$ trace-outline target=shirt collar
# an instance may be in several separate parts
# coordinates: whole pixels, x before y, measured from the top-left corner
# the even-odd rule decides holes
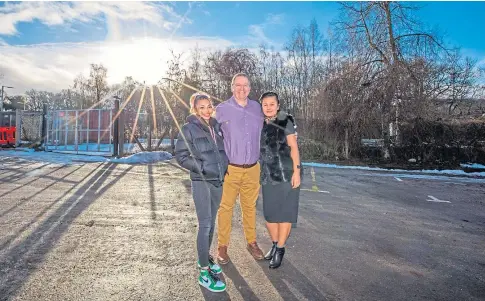
[[[250,103],[250,99],[248,97],[247,100],[247,105],[244,107],[240,105],[239,105],[234,96],[233,95],[230,99],[231,103],[237,106],[238,107],[242,108],[246,108],[248,107]]]

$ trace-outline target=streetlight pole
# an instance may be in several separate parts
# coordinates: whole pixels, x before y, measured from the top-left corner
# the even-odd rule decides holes
[[[13,88],[15,87],[6,86],[2,85],[1,88],[0,104],[0,111],[3,111],[4,95],[5,91],[4,93],[4,88]]]

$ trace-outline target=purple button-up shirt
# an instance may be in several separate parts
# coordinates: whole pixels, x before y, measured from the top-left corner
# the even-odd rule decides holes
[[[223,132],[225,151],[228,157],[230,163],[241,165],[244,164],[253,164],[259,160],[260,152],[260,139],[264,118],[260,104],[253,100],[248,99],[248,104],[244,107],[240,106],[232,96],[231,98],[220,104],[216,108],[216,119],[221,124],[221,128]]]

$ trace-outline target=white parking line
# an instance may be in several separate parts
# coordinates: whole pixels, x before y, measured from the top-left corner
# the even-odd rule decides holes
[[[397,181],[402,182],[403,180],[397,177],[394,177]]]
[[[431,202],[447,203],[451,203],[450,201],[440,200],[435,197],[431,195],[428,195],[429,198],[432,198],[426,201]]]
[[[412,173],[406,174],[402,173],[398,174],[375,173],[369,174],[371,173],[363,173],[357,175],[361,176],[380,177],[392,177],[402,179],[411,179],[430,180],[434,180],[451,182],[455,183],[459,182],[464,183],[478,183],[480,184],[485,183],[485,178],[481,177],[476,178],[472,177],[453,177],[437,175],[410,174]]]

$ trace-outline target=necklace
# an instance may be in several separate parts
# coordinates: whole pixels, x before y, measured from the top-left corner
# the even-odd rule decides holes
[[[273,121],[276,119],[277,115],[270,117],[265,117],[265,119],[266,123],[270,123],[268,122]]]

